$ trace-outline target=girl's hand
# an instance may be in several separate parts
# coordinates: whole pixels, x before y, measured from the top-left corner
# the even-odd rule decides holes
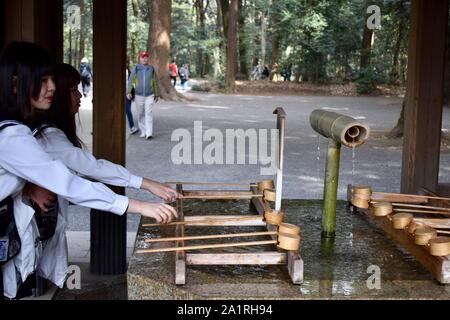
[[[129,207],[128,211],[141,214],[142,216],[154,218],[158,223],[162,223],[166,224],[172,221],[174,217],[178,217],[177,211],[169,205],[161,203],[152,203],[131,199],[129,201]]]
[[[52,192],[29,182],[27,182],[23,190],[23,195],[31,200],[38,205],[40,209],[44,212],[48,212],[48,208],[56,201],[56,195]]]
[[[174,200],[183,198],[182,194],[178,193],[177,191],[170,187],[164,184],[148,179],[144,178],[142,184],[141,189],[143,189],[147,190],[155,195],[168,202],[173,202]]]

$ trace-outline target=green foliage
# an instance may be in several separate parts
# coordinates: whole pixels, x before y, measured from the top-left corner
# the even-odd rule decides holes
[[[357,84],[357,92],[360,94],[369,94],[373,92],[376,88],[377,84],[385,82],[384,76],[373,67],[366,68],[360,69],[356,75],[355,80]]]
[[[338,83],[357,79],[361,92],[368,92],[381,83],[405,83],[406,77],[410,1],[399,0],[241,0],[241,25],[244,21],[243,27],[239,32],[239,45],[244,48],[245,56],[237,59],[246,63],[249,74],[257,62],[272,65],[277,61],[280,71],[286,68],[291,69],[292,75],[300,81],[308,81],[316,83]],[[224,81],[226,67],[226,41],[221,29],[221,20],[218,16],[217,0],[203,0],[204,14],[204,25],[200,24],[197,0],[172,0],[172,23],[170,59],[176,58],[178,65],[186,63],[190,65],[191,77],[203,76]],[[128,0],[128,44],[127,53],[131,64],[136,64],[138,52],[147,48],[149,33],[150,0]],[[375,31],[370,68],[359,70],[362,50],[362,36],[367,17],[366,8],[374,3],[381,8],[382,20],[380,29]],[[82,32],[85,38],[85,56],[92,60],[92,0],[83,0],[85,9],[82,21]],[[65,15],[64,39],[65,43],[64,57],[77,65],[80,59],[76,43],[81,35],[76,33],[70,34]],[[279,39],[279,59],[275,62],[272,41]],[[65,9],[70,5],[79,5],[81,0],[64,0]],[[263,18],[267,23],[267,30],[262,34]]]

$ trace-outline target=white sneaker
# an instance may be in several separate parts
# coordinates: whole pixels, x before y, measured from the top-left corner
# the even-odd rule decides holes
[[[143,138],[147,137],[146,136],[145,133],[141,133],[140,137]]]
[[[138,132],[140,130],[138,128],[134,127],[130,129],[131,135],[132,135]]]

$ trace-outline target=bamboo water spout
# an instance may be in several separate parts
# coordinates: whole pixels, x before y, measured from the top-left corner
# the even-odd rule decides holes
[[[340,150],[342,144],[348,147],[353,148],[360,146],[368,139],[370,130],[366,124],[361,123],[350,117],[336,113],[323,110],[314,110],[310,116],[310,124],[314,130],[323,136],[329,138],[326,166],[324,190],[324,200],[322,224],[322,237],[326,238],[330,237],[334,237],[335,233],[337,192],[339,172],[340,154]]]

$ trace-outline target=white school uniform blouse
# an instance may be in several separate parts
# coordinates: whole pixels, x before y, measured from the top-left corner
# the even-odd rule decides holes
[[[105,160],[98,160],[90,153],[74,146],[68,139],[64,132],[57,128],[51,127],[45,129],[36,137],[38,142],[47,153],[54,159],[61,160],[68,168],[76,173],[86,176],[107,184],[138,189],[141,187],[143,178],[133,175],[124,167]],[[55,234],[45,244],[37,270],[39,275],[50,280],[58,286],[62,288],[68,271],[67,256],[67,243],[65,232],[68,220],[68,201],[58,196],[59,206],[58,219]]]
[[[118,165],[106,160],[98,160],[90,153],[82,149],[75,147],[68,139],[63,131],[54,127],[48,127],[43,130],[41,134],[37,137],[39,143],[46,153],[47,153],[54,159],[60,160],[66,167],[83,176],[88,177],[106,184],[124,187],[139,189],[142,184],[143,178],[138,176],[132,175],[127,169],[120,165]]]
[[[24,184],[24,180],[29,181],[53,192],[76,204],[121,215],[126,211],[129,201],[127,197],[116,194],[101,183],[94,183],[81,178],[71,173],[62,162],[52,159],[42,148],[33,136],[29,128],[23,125],[14,125],[0,131],[0,201],[11,195],[14,200],[14,214],[18,231],[21,238],[22,245],[20,253],[12,260],[2,267],[4,286],[4,295],[10,298],[14,298],[17,292],[16,267],[23,281],[34,271],[40,254],[39,248],[35,248],[34,243],[37,233],[36,223],[33,218],[34,210],[22,202],[21,190]]]
[[[0,133],[0,167],[6,171],[21,178],[51,191],[65,198],[69,201],[79,205],[88,207],[103,211],[108,211],[116,214],[121,215],[126,211],[129,201],[127,197],[116,194],[106,186],[100,183],[94,183],[72,174],[62,162],[58,160],[54,160],[45,152],[32,135],[30,129],[23,125],[15,125],[3,129]]]

